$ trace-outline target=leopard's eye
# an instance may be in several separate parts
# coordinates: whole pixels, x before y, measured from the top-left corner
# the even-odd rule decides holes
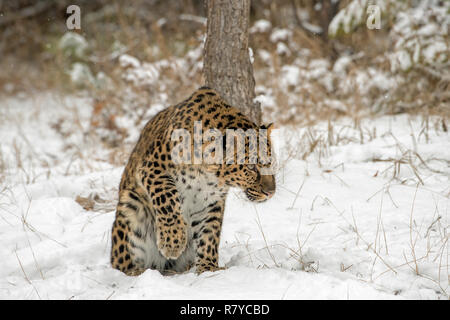
[[[247,166],[249,170],[256,171],[256,167],[257,168],[255,164],[250,164]]]

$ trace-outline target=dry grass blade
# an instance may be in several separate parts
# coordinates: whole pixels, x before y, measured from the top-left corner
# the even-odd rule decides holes
[[[257,219],[256,221],[259,229],[264,240],[265,246],[266,249],[273,262],[276,267],[279,267],[279,265],[271,251],[264,232],[262,227],[258,212],[255,205],[252,206],[254,207]]]
[[[411,252],[415,266],[415,271],[416,275],[419,275],[419,268],[416,257],[415,248],[415,240],[413,243],[412,231],[413,233],[413,214],[416,197],[419,184],[417,184],[412,204],[410,215],[409,235],[410,237],[410,246]]]
[[[23,274],[25,279],[33,288],[37,295],[40,300],[42,300],[40,295],[35,286],[29,278],[25,271],[20,259],[17,253],[17,248],[14,252],[16,256],[18,262],[21,270]]]

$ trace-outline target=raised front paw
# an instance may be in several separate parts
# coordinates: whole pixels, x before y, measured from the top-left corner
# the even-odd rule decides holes
[[[186,248],[187,240],[187,235],[186,226],[183,220],[181,220],[181,223],[175,224],[171,226],[163,226],[158,230],[157,245],[159,250],[164,257],[168,259],[176,259],[183,253]]]

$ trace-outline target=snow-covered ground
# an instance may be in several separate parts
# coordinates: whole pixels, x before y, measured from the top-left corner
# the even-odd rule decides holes
[[[87,135],[92,108],[90,99],[60,97],[50,94],[40,94],[30,98],[2,99],[0,106],[0,299],[338,299],[448,299],[449,287],[448,235],[450,195],[450,138],[436,118],[425,119],[403,115],[361,120],[360,124],[348,119],[296,129],[282,128],[275,134],[280,165],[276,195],[266,203],[256,205],[250,202],[237,190],[230,195],[227,203],[220,247],[220,263],[226,270],[197,276],[194,272],[164,277],[156,271],[148,270],[139,277],[128,277],[109,266],[110,233],[117,196],[117,188],[123,167],[116,167],[108,162],[108,151]]]

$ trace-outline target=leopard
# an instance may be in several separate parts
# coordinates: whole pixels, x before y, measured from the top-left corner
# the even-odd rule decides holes
[[[112,267],[130,276],[138,276],[148,269],[157,270],[164,275],[187,272],[193,268],[197,274],[221,270],[225,267],[219,267],[219,245],[226,200],[231,188],[242,189],[248,200],[257,203],[266,201],[274,195],[276,186],[274,173],[263,171],[270,166],[272,143],[270,137],[274,124],[258,125],[237,108],[232,106],[215,90],[207,86],[203,86],[194,91],[190,97],[179,103],[162,110],[151,118],[144,127],[123,171],[119,186],[118,201],[111,233],[111,249],[110,262]],[[174,140],[174,132],[181,129],[193,134],[183,141],[194,148],[188,155],[196,154],[194,137],[197,124],[201,124],[203,130],[216,130],[222,137],[218,136],[215,146],[221,145],[226,148],[225,140],[229,130],[239,130],[246,131],[250,129],[260,132],[266,131],[267,138],[263,147],[245,139],[245,157],[243,161],[218,161],[218,163],[195,162],[191,161],[185,163],[175,159],[173,149],[183,143],[182,138]],[[256,149],[265,147],[269,161],[250,161],[249,154]],[[230,159],[236,160],[236,151],[232,150]],[[210,148],[213,156],[217,148]],[[203,151],[209,146],[202,146]]]

